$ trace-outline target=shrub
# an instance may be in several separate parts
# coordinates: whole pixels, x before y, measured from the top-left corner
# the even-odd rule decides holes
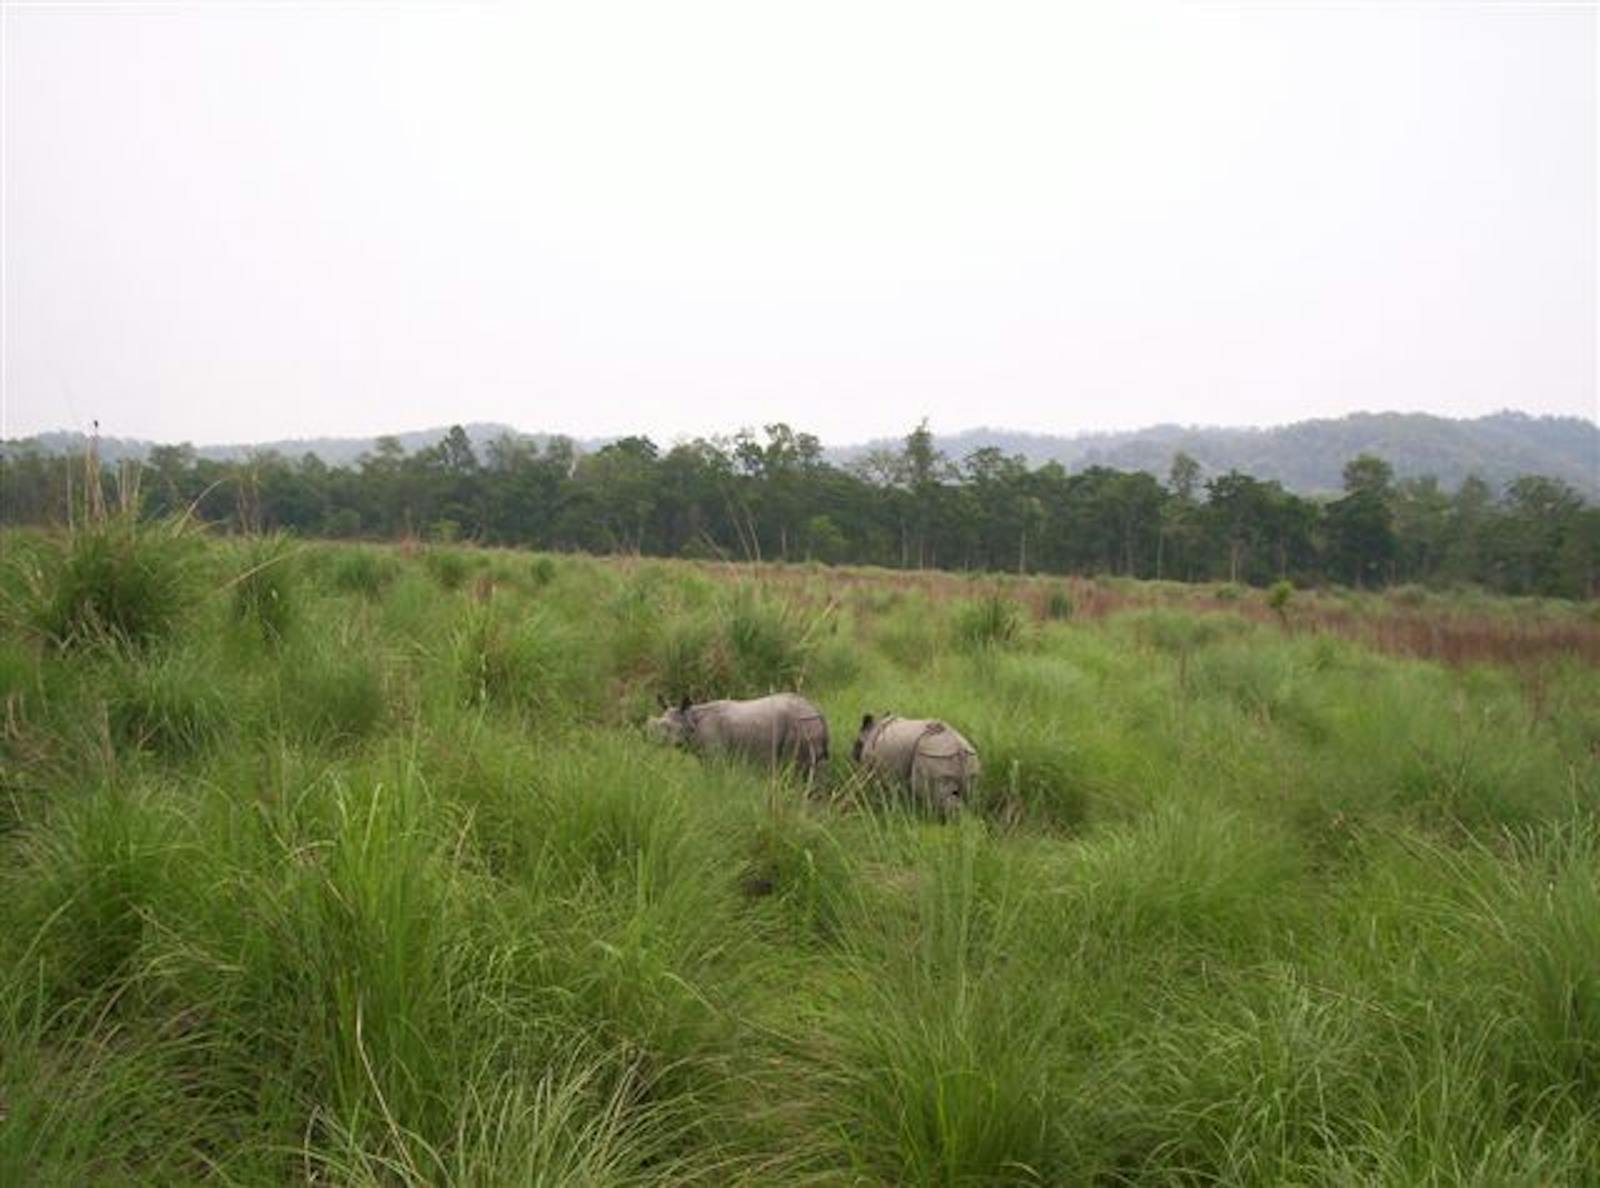
[[[1068,592],[1064,589],[1057,588],[1051,591],[1047,598],[1045,608],[1046,617],[1053,621],[1062,621],[1071,618],[1074,612],[1074,604]]]
[[[1279,618],[1281,622],[1287,622],[1287,611],[1294,594],[1294,587],[1288,580],[1279,580],[1267,592],[1267,605]]]
[[[361,517],[356,509],[345,507],[329,513],[323,520],[322,534],[333,539],[349,539],[361,534]]]

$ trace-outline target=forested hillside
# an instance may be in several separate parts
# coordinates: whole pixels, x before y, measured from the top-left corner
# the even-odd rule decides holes
[[[540,443],[504,434],[480,450],[460,425],[434,444],[414,452],[388,437],[350,466],[330,467],[313,453],[295,459],[267,451],[230,463],[202,458],[187,446],[152,448],[144,462],[98,463],[104,501],[137,486],[145,513],[158,516],[189,511],[231,531],[281,530],[334,538],[421,538],[601,553],[861,563],[907,568],[982,569],[1244,582],[1477,584],[1508,593],[1589,597],[1600,587],[1600,510],[1561,478],[1529,474],[1498,485],[1470,476],[1454,488],[1430,478],[1398,478],[1388,459],[1366,453],[1338,460],[1340,493],[1319,499],[1296,494],[1279,481],[1236,469],[1208,476],[1198,459],[1180,449],[1167,459],[1161,480],[1147,472],[1093,465],[1073,473],[1056,461],[1030,467],[1024,456],[988,446],[952,458],[923,424],[892,449],[879,448],[844,466],[829,462],[817,437],[780,424],[725,440],[695,440],[663,450],[646,437],[627,437],[588,453],[559,436]],[[0,520],[13,524],[63,523],[84,493],[87,458],[12,449],[0,462]]]
[[[1175,452],[1184,451],[1199,462],[1204,478],[1237,469],[1303,494],[1328,494],[1341,490],[1343,462],[1365,452],[1388,460],[1399,479],[1432,476],[1451,489],[1473,476],[1500,487],[1525,474],[1541,474],[1567,482],[1590,499],[1600,497],[1600,427],[1576,417],[1533,417],[1509,411],[1468,420],[1402,413],[1359,414],[1261,429],[1163,425],[1127,432],[1058,437],[983,428],[935,439],[939,448],[958,458],[984,445],[1021,455],[1034,465],[1056,460],[1071,469],[1100,465],[1164,476]],[[857,456],[870,448],[845,452]]]

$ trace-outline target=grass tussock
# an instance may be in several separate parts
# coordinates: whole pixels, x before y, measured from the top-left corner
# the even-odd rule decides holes
[[[13,593],[12,618],[41,635],[51,646],[66,649],[102,644],[145,647],[169,638],[191,613],[202,592],[199,541],[194,531],[178,521],[148,523],[120,514],[14,556],[7,564],[21,570],[5,584]]]
[[[1023,621],[1020,607],[1002,592],[997,590],[980,599],[958,605],[955,612],[955,636],[965,646],[971,649],[1000,648],[1011,646],[1020,640]]]
[[[279,535],[259,538],[251,543],[243,554],[241,571],[233,580],[232,610],[235,621],[256,634],[270,645],[281,644],[288,636],[295,622],[298,607],[297,552],[289,538]]]

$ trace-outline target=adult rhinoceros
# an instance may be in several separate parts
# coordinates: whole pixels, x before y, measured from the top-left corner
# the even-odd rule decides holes
[[[863,768],[891,782],[909,787],[914,795],[932,809],[946,816],[958,811],[976,787],[982,769],[975,748],[958,732],[940,720],[901,718],[890,714],[878,719],[869,713],[863,717],[861,729],[852,750],[852,757]]]
[[[794,693],[779,693],[751,700],[721,700],[692,704],[687,697],[677,708],[668,709],[646,723],[646,733],[658,742],[686,746],[702,755],[727,754],[773,766],[793,764],[808,781],[812,781],[829,756],[828,726],[819,707]]]

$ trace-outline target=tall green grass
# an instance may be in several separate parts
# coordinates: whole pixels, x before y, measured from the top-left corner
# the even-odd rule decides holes
[[[1209,608],[1065,617],[1024,625],[1014,609],[1039,592],[1017,582],[977,602],[879,582],[836,592],[828,575],[516,555],[181,540],[159,526],[142,538],[19,538],[6,557],[0,686],[0,1182],[472,1184],[1600,1183],[1600,716],[1600,677],[1580,664],[1465,670],[1382,657],[1353,643]],[[767,771],[651,746],[637,726],[656,695],[728,696],[799,686],[825,707],[835,734],[825,795]],[[946,825],[885,798],[847,763],[852,726],[868,711],[944,717],[978,745],[985,765],[978,810]]]

